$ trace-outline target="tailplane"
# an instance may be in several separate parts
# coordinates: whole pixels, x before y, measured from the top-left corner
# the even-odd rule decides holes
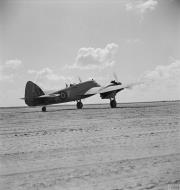
[[[26,83],[25,92],[25,103],[29,106],[36,106],[36,98],[45,94],[41,88],[37,85],[31,81],[29,81]]]

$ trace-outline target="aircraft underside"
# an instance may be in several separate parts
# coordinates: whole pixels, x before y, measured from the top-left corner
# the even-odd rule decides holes
[[[117,104],[115,97],[118,91],[114,91],[109,93],[104,94],[100,94],[101,98],[104,99],[109,99],[110,101],[110,107],[112,108],[116,108]],[[88,98],[89,97],[93,95],[85,95],[87,96],[83,95],[85,96],[80,97],[82,98],[70,100],[69,101],[57,102],[59,103],[63,103],[75,101],[77,102],[76,105],[77,109],[82,109],[83,107],[82,99]],[[41,104],[43,105],[42,110],[44,113],[46,110],[46,105],[50,105],[48,103],[47,104],[43,104],[45,105]]]
[[[46,110],[46,106],[48,105],[60,103],[65,103],[74,101],[78,102],[76,104],[77,109],[82,109],[83,107],[82,99],[88,98],[89,97],[93,95],[87,95],[85,96],[84,94],[84,96],[71,99],[69,99],[62,101],[64,100],[58,101],[55,102],[57,103],[53,102],[55,103],[46,102],[46,104],[42,104],[39,106],[43,106],[42,109],[43,112],[47,111]]]

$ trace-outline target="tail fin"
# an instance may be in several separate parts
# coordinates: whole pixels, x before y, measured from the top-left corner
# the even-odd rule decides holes
[[[26,84],[25,91],[25,103],[29,106],[34,106],[36,105],[36,101],[34,101],[34,99],[40,96],[45,94],[39,86],[34,83],[30,81],[29,80]]]

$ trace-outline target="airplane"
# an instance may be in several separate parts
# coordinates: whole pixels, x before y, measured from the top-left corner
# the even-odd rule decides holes
[[[109,85],[103,87],[99,85],[94,79],[83,82],[81,81],[77,84],[70,84],[69,87],[66,83],[66,87],[63,89],[59,90],[49,93],[44,92],[38,85],[31,81],[26,82],[25,93],[25,97],[23,98],[28,106],[42,106],[42,112],[46,112],[46,106],[48,105],[67,102],[76,101],[77,103],[76,105],[78,110],[83,108],[83,104],[81,100],[87,98],[96,94],[100,94],[101,99],[109,99],[110,101],[110,107],[112,108],[116,108],[117,104],[115,97],[117,93],[125,89],[125,88],[129,88],[132,86],[130,85],[122,85],[122,83],[115,81],[117,80],[112,80]]]

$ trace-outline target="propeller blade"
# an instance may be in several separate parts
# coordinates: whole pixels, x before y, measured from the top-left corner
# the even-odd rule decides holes
[[[118,78],[115,72],[113,72],[113,76],[116,82],[119,82]]]
[[[80,84],[82,81],[80,77],[79,77],[78,77]]]

